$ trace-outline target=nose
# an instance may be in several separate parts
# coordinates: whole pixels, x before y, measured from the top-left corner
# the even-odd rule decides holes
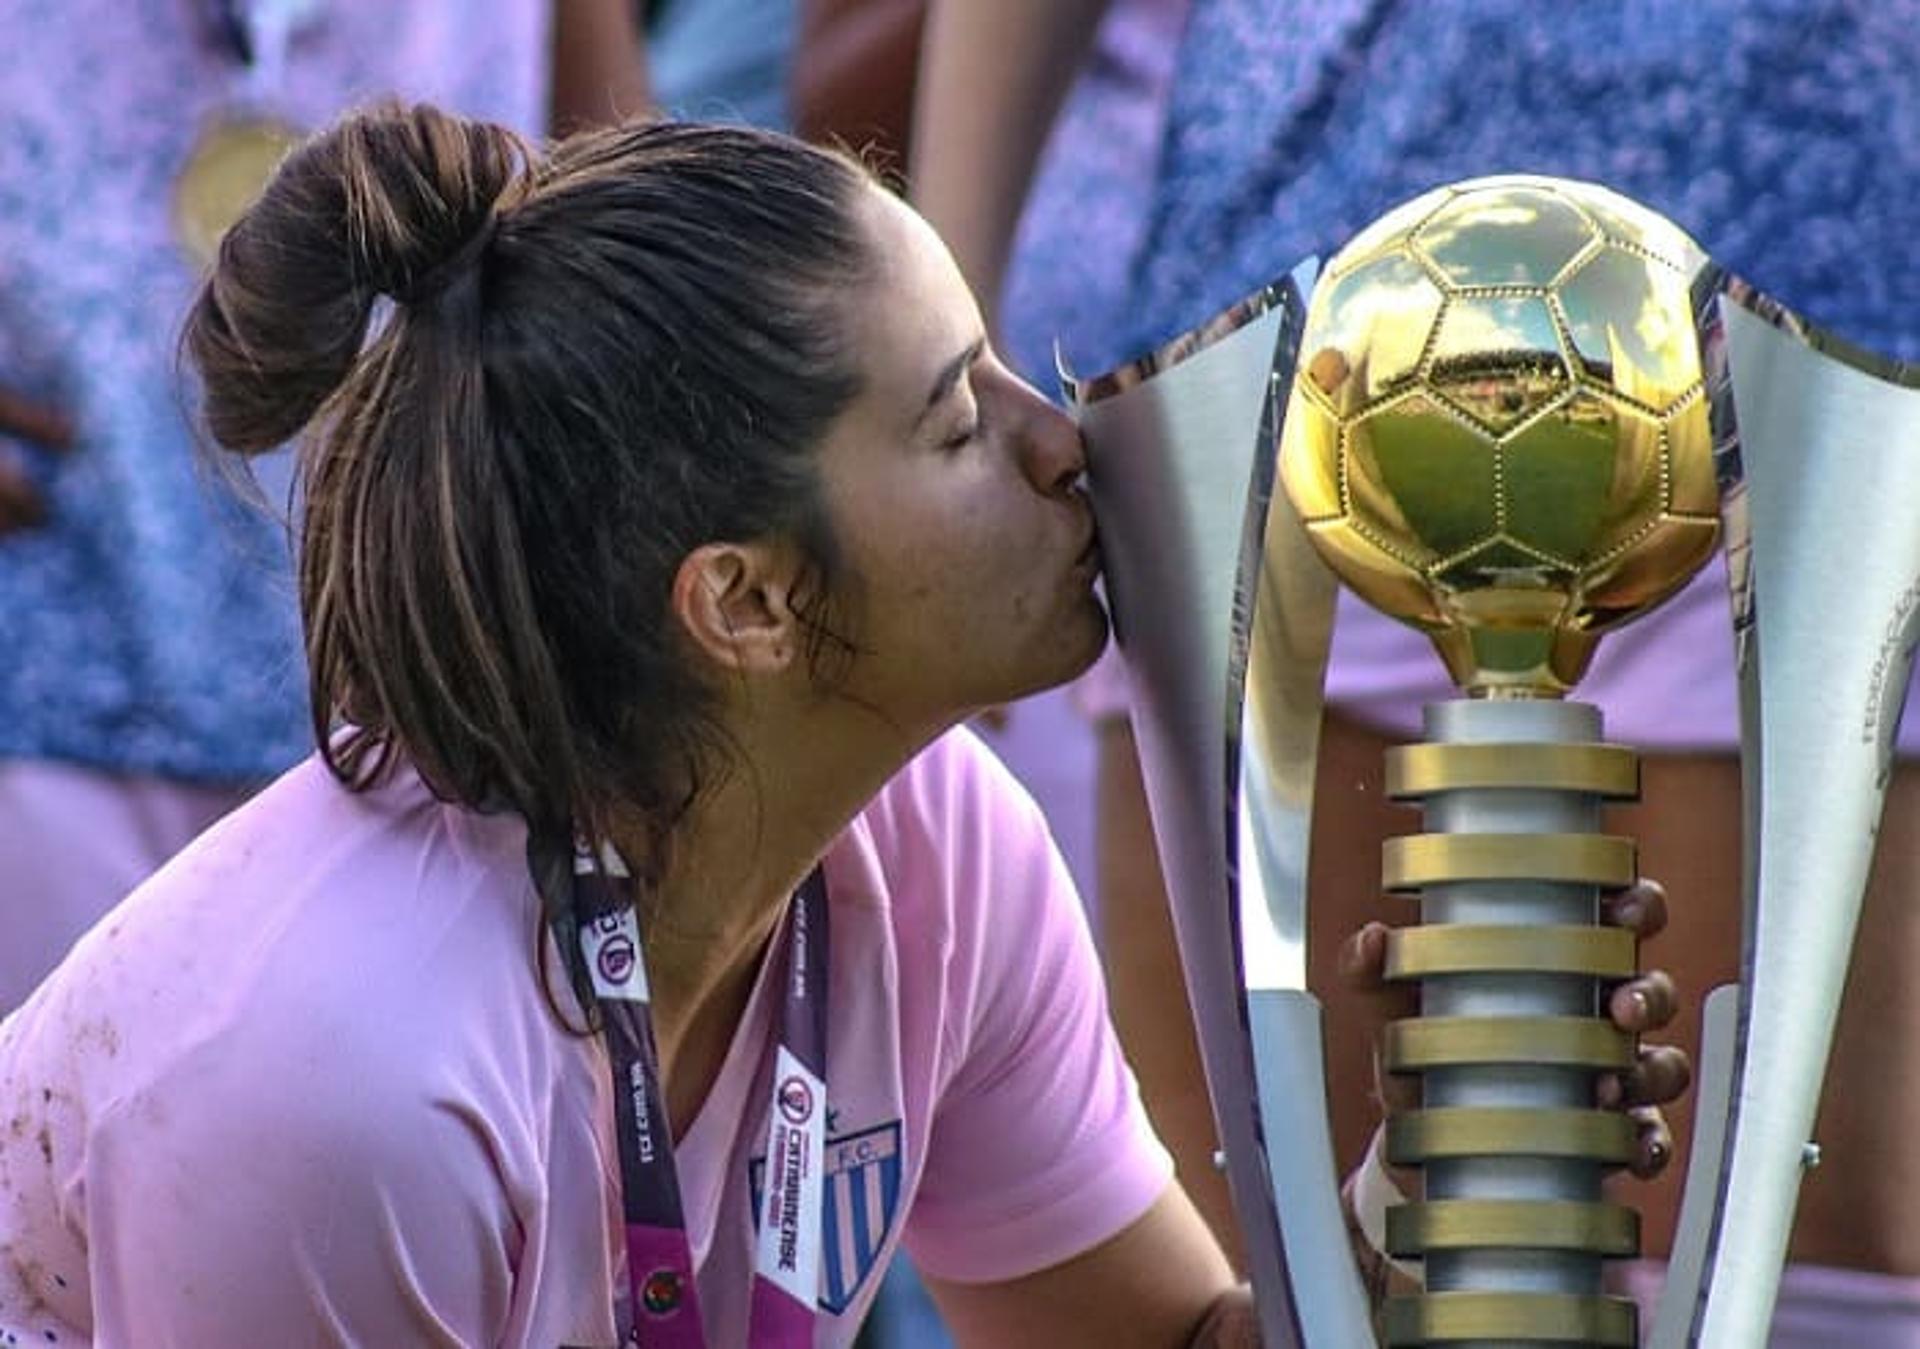
[[[1027,403],[1019,450],[1023,473],[1037,490],[1048,496],[1064,495],[1078,483],[1086,469],[1085,448],[1077,425],[1064,412],[1029,389],[1023,391]]]

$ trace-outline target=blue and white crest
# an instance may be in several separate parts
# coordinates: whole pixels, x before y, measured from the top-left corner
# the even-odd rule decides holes
[[[894,1121],[845,1136],[827,1136],[824,1149],[822,1222],[824,1231],[819,1307],[837,1316],[847,1310],[884,1250],[897,1213],[903,1170],[900,1122]],[[749,1163],[749,1179],[757,1228],[763,1197],[765,1158],[753,1158]]]

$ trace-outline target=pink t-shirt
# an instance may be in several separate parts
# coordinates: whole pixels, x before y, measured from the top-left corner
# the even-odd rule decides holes
[[[203,837],[105,918],[0,1032],[0,1328],[34,1344],[249,1346],[299,1343],[612,1346],[614,1290],[624,1290],[611,1107],[602,1043],[563,1030],[536,977],[539,908],[525,871],[523,826],[436,802],[410,774],[364,796],[346,793],[311,759]],[[850,1344],[890,1253],[902,1240],[929,1274],[967,1282],[1016,1278],[1088,1250],[1140,1217],[1172,1177],[1109,1025],[1097,961],[1072,886],[1033,804],[971,735],[957,731],[920,756],[867,807],[827,854],[831,934],[826,1240],[816,1344]],[[716,1083],[678,1150],[680,1175],[713,1343],[741,1346],[775,1018],[765,967]],[[571,1015],[562,976],[549,985]]]

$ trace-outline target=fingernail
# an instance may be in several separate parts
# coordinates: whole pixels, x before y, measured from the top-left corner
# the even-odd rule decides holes
[[[1630,992],[1629,998],[1632,1014],[1636,1019],[1644,1020],[1648,1017],[1650,1010],[1650,1004],[1647,996],[1643,991],[1635,989]]]

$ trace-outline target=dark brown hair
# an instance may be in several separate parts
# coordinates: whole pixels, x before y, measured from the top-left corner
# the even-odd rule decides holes
[[[204,417],[217,444],[254,453],[301,435],[299,573],[315,734],[331,769],[349,787],[370,786],[399,754],[443,797],[476,807],[514,809],[538,829],[579,829],[602,839],[616,810],[669,830],[717,749],[713,691],[692,669],[667,620],[672,576],[691,548],[716,539],[792,538],[812,561],[820,603],[835,592],[835,549],[809,452],[858,387],[843,305],[870,262],[854,208],[867,176],[852,160],[767,132],[686,124],[638,124],[570,139],[545,158],[503,128],[395,105],[355,114],[302,146],[226,238],[183,337],[204,386]]]

